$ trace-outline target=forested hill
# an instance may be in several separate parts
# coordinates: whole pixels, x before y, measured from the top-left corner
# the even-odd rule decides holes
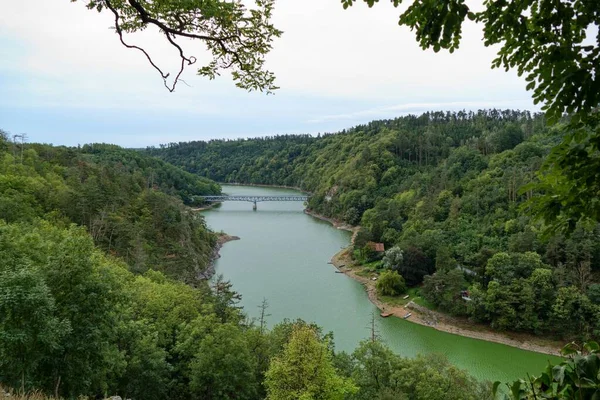
[[[426,294],[435,305],[452,313],[491,323],[494,328],[539,332],[548,331],[567,336],[574,334],[597,335],[600,329],[597,322],[600,315],[600,288],[594,276],[600,269],[600,244],[597,226],[578,227],[570,239],[560,236],[544,237],[539,226],[519,206],[536,193],[519,190],[533,180],[550,148],[560,141],[560,128],[547,129],[543,115],[516,111],[483,110],[476,113],[433,113],[372,122],[335,134],[267,137],[254,139],[180,143],[149,149],[150,153],[192,172],[223,182],[259,183],[297,186],[314,193],[309,206],[316,211],[363,227],[357,243],[359,248],[369,240],[385,242],[386,248],[398,247],[404,256],[402,262],[391,266],[399,271],[410,285],[420,284],[427,275],[425,289],[432,289]],[[456,276],[453,271],[458,264],[477,275]],[[470,289],[472,301],[466,304],[458,295],[461,289]]]
[[[427,113],[420,116],[409,116],[388,120],[375,121],[333,134],[312,135],[284,135],[252,139],[200,141],[173,143],[156,148],[147,148],[151,153],[187,170],[220,182],[234,182],[297,185],[315,192],[328,187],[328,183],[344,166],[353,167],[359,156],[370,157],[366,162],[378,168],[380,176],[392,167],[414,167],[436,166],[448,157],[451,150],[464,146],[477,150],[484,156],[510,149],[537,133],[544,132],[544,121],[542,115],[532,115],[528,112],[488,110],[476,113]],[[374,159],[383,154],[384,159]],[[319,172],[327,172],[326,177]],[[380,188],[383,182],[377,182]]]
[[[431,355],[408,359],[394,354],[379,342],[362,342],[353,354],[334,353],[333,337],[302,321],[284,321],[267,330],[264,319],[255,323],[245,316],[238,304],[240,298],[223,279],[196,281],[197,274],[206,266],[216,237],[206,229],[203,219],[183,205],[192,195],[219,194],[220,186],[134,151],[106,145],[69,148],[30,144],[23,147],[10,143],[0,130],[0,398],[45,398],[42,394],[54,394],[53,399],[104,398],[114,394],[132,400],[186,400],[335,398],[370,399],[386,395],[396,398],[430,399],[432,390],[444,392],[444,398],[473,400],[491,398],[491,386],[480,383],[439,356]],[[421,386],[418,376],[444,377]],[[370,378],[381,372],[382,379]]]
[[[206,228],[203,220],[188,210],[183,203],[193,204],[192,195],[220,194],[220,186],[210,180],[193,175],[153,157],[112,145],[100,144],[86,145],[80,148],[57,147],[39,144],[26,144],[21,154],[21,146],[7,141],[5,136],[0,135],[0,218],[9,223],[29,223],[43,218],[62,227],[72,223],[86,227],[97,246],[112,254],[123,258],[134,272],[143,272],[149,269],[159,270],[175,278],[190,282],[205,269],[211,256],[215,238]]]

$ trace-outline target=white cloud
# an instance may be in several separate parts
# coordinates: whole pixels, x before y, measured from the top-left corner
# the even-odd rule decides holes
[[[490,64],[495,51],[483,47],[481,27],[467,22],[461,49],[452,55],[442,52],[423,51],[417,44],[413,33],[397,25],[398,10],[384,1],[371,9],[361,2],[345,11],[338,0],[282,0],[277,5],[273,20],[285,33],[276,43],[268,61],[269,67],[276,72],[281,89],[317,95],[367,96],[371,98],[397,95],[399,89],[432,91],[453,89],[471,90],[474,85],[484,83],[493,77],[497,83],[515,83],[514,76],[500,71],[490,71]],[[108,85],[111,90],[122,85],[132,86],[137,90],[160,85],[160,80],[142,55],[135,51],[123,48],[111,28],[112,15],[106,11],[100,14],[86,9],[82,1],[73,3],[63,0],[26,0],[5,2],[0,19],[0,32],[6,31],[25,41],[30,49],[25,60],[20,60],[17,68],[48,76],[59,77],[71,76],[71,80],[84,81],[82,90],[93,79],[100,79],[101,85]],[[128,39],[151,49],[160,64],[176,68],[177,56],[156,31],[132,36]],[[189,74],[185,77],[196,86],[200,84],[205,91],[209,87],[202,78]],[[194,54],[201,57],[206,54],[199,43],[194,45]],[[184,86],[179,91],[189,91]]]
[[[187,70],[184,78],[192,87],[181,85],[173,95],[164,89],[160,78],[140,53],[123,48],[111,28],[112,14],[86,10],[83,0],[73,3],[67,0],[4,0],[0,14],[0,42],[7,41],[15,45],[0,51],[0,86],[6,94],[0,100],[0,110],[9,106],[111,110],[152,110],[156,113],[174,111],[198,115],[210,115],[241,120],[236,131],[230,126],[223,132],[211,132],[212,137],[224,134],[244,136],[247,126],[252,125],[255,131],[268,132],[276,130],[269,125],[270,118],[283,116],[303,125],[307,120],[315,130],[329,127],[333,121],[366,122],[370,119],[391,116],[417,109],[476,108],[491,107],[500,104],[505,107],[533,108],[523,80],[512,73],[489,69],[496,52],[483,46],[481,28],[471,23],[466,24],[461,47],[455,54],[425,52],[419,47],[412,32],[397,25],[399,11],[386,2],[381,2],[371,9],[361,2],[344,11],[339,0],[281,0],[275,5],[274,22],[285,34],[274,43],[274,48],[267,61],[269,69],[275,72],[280,90],[276,96],[245,92],[236,88],[226,74],[212,82],[196,75],[194,70]],[[161,66],[177,68],[177,56],[157,32],[145,32],[127,39],[149,48]],[[188,50],[201,59],[205,53],[201,44],[188,45]],[[295,125],[283,128],[282,133],[303,129]],[[262,118],[265,125],[263,129],[256,128],[256,120]],[[244,117],[252,118],[252,122],[244,122]]]

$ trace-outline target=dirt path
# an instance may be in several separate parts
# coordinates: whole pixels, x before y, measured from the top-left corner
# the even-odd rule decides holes
[[[363,285],[371,302],[382,312],[391,314],[395,317],[403,318],[408,312],[412,313],[408,321],[422,325],[428,326],[438,330],[466,337],[503,344],[522,349],[552,355],[560,355],[562,343],[537,337],[532,335],[516,333],[500,333],[492,331],[486,325],[474,324],[463,318],[454,318],[438,312],[427,309],[411,302],[404,306],[397,306],[384,303],[377,297],[375,282],[366,277],[358,275],[353,267],[354,263],[350,256],[350,248],[339,251],[330,262],[340,271]]]

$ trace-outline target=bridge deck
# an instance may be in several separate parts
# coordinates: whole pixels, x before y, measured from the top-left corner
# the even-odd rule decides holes
[[[211,202],[234,201],[246,201],[256,203],[256,202],[271,201],[307,201],[309,197],[302,195],[295,195],[273,196],[252,196],[234,195],[229,196],[201,196],[204,201]]]

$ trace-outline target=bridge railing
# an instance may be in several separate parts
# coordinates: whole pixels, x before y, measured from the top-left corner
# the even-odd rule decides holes
[[[228,196],[198,196],[203,200],[207,202],[237,201],[246,201],[256,203],[256,202],[271,201],[308,201],[309,196],[301,195],[265,196],[255,196],[233,195]]]

